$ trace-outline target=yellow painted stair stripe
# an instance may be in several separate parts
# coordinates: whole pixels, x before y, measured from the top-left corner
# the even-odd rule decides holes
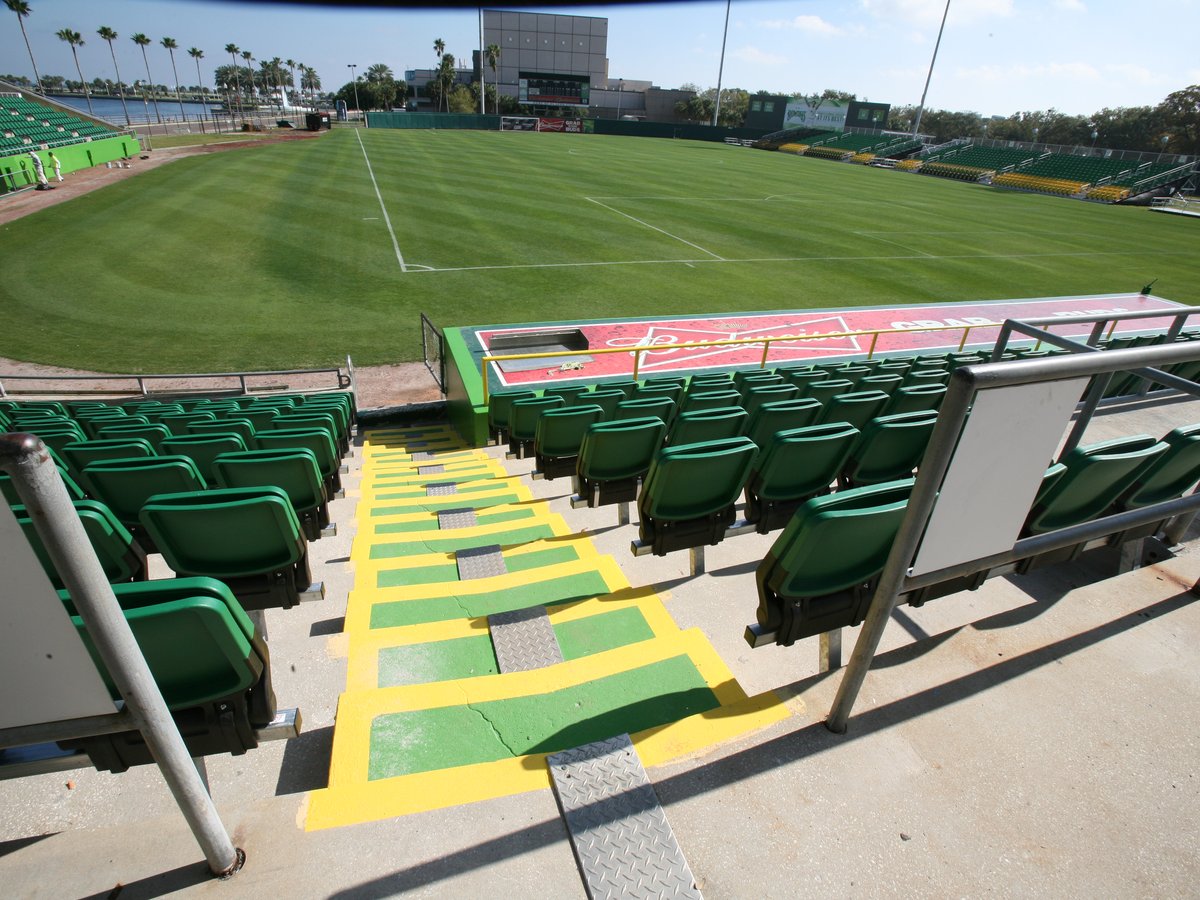
[[[373,583],[375,575],[382,571],[452,564],[456,562],[455,552],[436,552],[385,559],[352,559],[357,575],[368,578],[368,583]],[[596,558],[599,554],[591,540],[583,535],[573,535],[568,528],[568,533],[560,537],[546,538],[502,548],[504,559],[510,559],[520,555],[565,547],[572,547],[580,559]],[[537,570],[513,573],[528,576],[543,570]],[[463,584],[456,580],[453,584]]]
[[[477,490],[450,495],[426,496],[422,495],[398,498],[390,498],[378,496],[363,497],[360,492],[350,490],[346,492],[348,497],[362,497],[362,501],[358,508],[358,515],[370,515],[371,511],[377,508],[419,508],[434,502],[444,503],[457,497],[458,501],[454,506],[471,507],[474,500],[512,494],[518,501],[532,499],[532,494],[527,486],[502,482],[492,482],[493,486],[486,490]]]
[[[416,511],[375,517],[368,520],[364,518],[359,519],[360,533],[363,529],[378,525],[411,522],[425,519],[431,522],[431,528],[437,526],[438,520],[436,511],[418,510]],[[520,508],[549,509],[549,503],[545,500],[531,497],[525,500],[478,509],[477,516],[482,517],[488,515],[508,512]]]
[[[418,532],[406,532],[394,535],[390,541],[387,536],[370,536],[359,533],[354,540],[350,557],[352,563],[383,563],[391,560],[410,559],[415,557],[409,556],[372,560],[370,556],[371,549],[376,546],[389,543],[402,543],[419,544],[428,541],[444,541],[457,538],[469,539],[480,538],[476,546],[497,542],[485,540],[489,536],[500,535],[537,526],[548,526],[553,536],[563,537],[573,534],[575,530],[559,515],[548,511],[544,513],[520,520],[497,522],[468,528],[443,530],[435,529]],[[437,556],[441,551],[432,551]]]

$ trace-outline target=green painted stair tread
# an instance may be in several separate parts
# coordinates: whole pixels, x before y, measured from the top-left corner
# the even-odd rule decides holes
[[[458,581],[458,571],[456,562],[452,560],[444,564],[380,570],[377,575],[376,587],[382,588]],[[580,557],[574,547],[568,546],[552,547],[505,557],[505,565],[509,573],[524,571],[575,560]],[[475,539],[475,547],[495,543],[489,536]]]
[[[377,517],[425,511],[434,511],[464,507],[477,509],[519,502],[522,498],[516,493],[507,493],[471,498],[458,494],[427,498],[427,502],[395,506],[383,506],[370,508],[369,517]]]
[[[375,543],[370,548],[370,559],[390,559],[439,552],[452,552],[460,549],[476,547],[483,541],[504,546],[518,545],[555,536],[552,527],[547,522],[511,530],[483,535],[454,535],[453,531],[447,531],[444,537],[419,541],[406,541]]]
[[[377,717],[371,725],[369,778],[373,780],[566,749],[624,733],[635,733],[720,706],[718,700],[686,654],[548,693],[472,704],[388,714]]]
[[[505,477],[492,471],[464,472],[444,472],[421,475],[417,473],[372,474],[369,479],[370,484],[375,490],[411,487],[415,489],[428,483],[451,481],[459,483],[500,480]]]
[[[594,571],[574,574],[499,590],[480,595],[451,596],[376,603],[371,607],[370,628],[375,629],[402,626],[460,618],[484,616],[539,605],[551,606],[608,594],[610,590],[599,572]]]
[[[397,489],[377,488],[373,491],[373,498],[377,500],[391,500],[421,498],[426,496],[426,485],[412,485],[407,491],[398,488],[405,487],[396,485]],[[497,485],[503,486],[504,481],[512,481],[507,478],[492,478],[485,481],[467,481],[460,483],[455,495],[460,497],[495,489]],[[429,476],[429,483],[459,482],[451,473],[443,473],[439,476]]]
[[[378,658],[378,687],[419,684],[497,674],[498,669],[491,639],[487,634],[395,647],[381,648]],[[553,626],[565,661],[579,658],[652,638],[654,634],[639,608],[631,607],[559,623]]]
[[[379,524],[374,527],[374,534],[381,535],[433,530],[437,528],[437,520],[422,519],[413,521]],[[476,516],[477,526],[490,525],[532,517],[537,514],[537,510],[531,507],[486,514],[481,514]]]

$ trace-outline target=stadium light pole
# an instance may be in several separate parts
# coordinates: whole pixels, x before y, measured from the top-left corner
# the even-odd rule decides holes
[[[357,64],[346,64],[351,69],[352,77],[352,83],[354,88],[354,92],[356,109],[360,113],[360,117],[362,117],[362,111],[360,106],[357,88],[357,81],[356,72]]]
[[[618,103],[616,116],[617,120],[621,120],[622,93],[623,89],[623,79],[620,79],[618,83]]]
[[[931,81],[933,70],[949,10],[951,0],[947,0],[940,26],[920,103],[914,125],[913,133],[914,137],[918,134],[928,90]]]
[[[486,94],[486,86],[484,78],[484,32],[482,14],[482,6],[478,10],[479,52],[478,59],[480,91],[480,115],[486,114],[485,96]]]
[[[712,127],[716,127],[719,115],[721,95],[721,88],[723,73],[723,65],[726,47],[731,0],[727,0],[727,5],[720,60],[713,117],[711,123]]]

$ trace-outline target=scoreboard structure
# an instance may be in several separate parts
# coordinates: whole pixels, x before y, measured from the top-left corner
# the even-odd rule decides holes
[[[518,83],[518,102],[523,105],[534,106],[565,106],[585,108],[589,107],[590,87],[590,76],[586,75],[558,74],[520,71]]]

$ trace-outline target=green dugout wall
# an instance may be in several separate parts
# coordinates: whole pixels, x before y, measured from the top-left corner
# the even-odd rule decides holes
[[[64,174],[122,159],[126,159],[139,153],[141,148],[137,139],[129,134],[119,134],[113,137],[57,147],[52,151],[61,162]],[[32,162],[27,150],[17,154],[0,157],[0,194],[37,184]],[[53,181],[53,166],[48,151],[39,149],[36,145],[30,145],[28,149],[34,149],[42,160],[47,178]]]

